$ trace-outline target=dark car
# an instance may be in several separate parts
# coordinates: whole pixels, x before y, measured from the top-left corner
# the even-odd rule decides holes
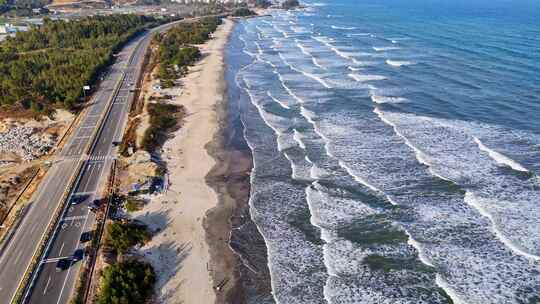
[[[73,260],[75,261],[79,261],[83,259],[85,254],[84,250],[82,249],[79,249],[75,250],[75,251],[73,255]]]
[[[67,258],[62,258],[57,261],[56,267],[56,271],[59,272],[65,270],[69,268],[71,263],[71,260]]]
[[[93,212],[97,211],[100,207],[101,203],[101,200],[99,199],[95,199],[88,207],[89,210]]]
[[[81,203],[86,200],[84,196],[80,196],[74,195],[71,199],[71,205],[76,205]]]
[[[80,237],[80,242],[83,243],[90,241],[92,238],[92,232],[90,231],[85,231],[87,232],[83,232]]]

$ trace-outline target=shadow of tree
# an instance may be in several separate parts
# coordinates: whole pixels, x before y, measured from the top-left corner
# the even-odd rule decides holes
[[[157,244],[152,244],[152,242],[139,250],[139,253],[153,266],[157,276],[156,288],[157,303],[162,303],[181,304],[182,300],[174,298],[176,290],[184,283],[184,280],[171,284],[186,258],[191,254],[192,246],[189,242],[179,244],[173,241],[167,241]],[[159,238],[160,234],[165,233],[161,231],[171,223],[171,210],[166,210],[162,211],[141,213],[133,219],[146,224],[150,230],[154,232],[154,238]],[[168,287],[164,291],[164,286]]]
[[[175,293],[180,286],[184,283],[184,279],[178,282],[174,282],[173,286],[168,286],[173,280],[182,267],[184,260],[191,254],[192,248],[190,243],[177,244],[176,242],[170,241],[145,249],[145,257],[152,265],[158,277],[158,281],[156,283],[156,288],[160,304],[161,303],[183,303],[178,299],[174,298]],[[164,286],[168,287],[165,291]]]

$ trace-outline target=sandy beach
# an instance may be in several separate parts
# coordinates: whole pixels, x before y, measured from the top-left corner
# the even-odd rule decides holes
[[[200,47],[204,58],[190,69],[190,73],[182,79],[183,86],[167,90],[167,94],[173,96],[171,103],[183,105],[188,112],[181,128],[173,134],[163,147],[162,159],[166,161],[169,173],[169,187],[167,192],[155,198],[140,211],[134,213],[133,217],[146,223],[153,231],[158,231],[150,242],[140,249],[140,253],[153,265],[158,275],[156,290],[156,303],[213,303],[217,300],[214,288],[218,283],[213,282],[210,271],[211,267],[209,248],[203,223],[206,212],[216,206],[219,201],[215,191],[206,184],[206,177],[216,162],[206,149],[207,144],[213,140],[219,126],[216,109],[223,101],[225,87],[223,81],[223,50],[233,26],[233,21],[225,20],[214,34],[214,38]]]

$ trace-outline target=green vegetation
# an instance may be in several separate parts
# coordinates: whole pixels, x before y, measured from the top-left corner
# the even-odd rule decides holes
[[[128,212],[133,212],[138,211],[142,209],[144,205],[144,202],[140,200],[133,198],[129,197],[131,198],[127,198],[125,202],[125,207]]]
[[[0,0],[0,14],[1,14],[5,12],[9,9],[9,4],[7,0]]]
[[[18,32],[16,37],[8,38],[0,44],[0,105],[4,107],[26,109],[30,109],[37,113],[43,113],[55,107],[61,107],[72,109],[79,101],[83,94],[82,87],[94,83],[104,69],[112,62],[114,53],[131,37],[146,27],[158,22],[154,18],[143,16],[124,15],[86,17],[75,21],[53,21],[45,18],[43,26],[33,27],[27,32]]]
[[[116,253],[123,254],[127,252],[131,247],[138,245],[142,245],[147,242],[151,239],[151,235],[146,226],[132,222],[123,223],[119,222],[115,222],[108,225],[106,229],[105,242],[105,246],[113,249]]]
[[[167,138],[167,134],[177,126],[180,116],[183,112],[182,107],[176,105],[159,103],[151,103],[147,105],[147,109],[150,116],[150,125],[146,130],[143,136],[142,145],[143,149],[149,152],[154,152]]]
[[[287,0],[282,3],[282,8],[285,9],[292,9],[300,6],[300,4],[298,0]]]
[[[108,267],[103,270],[100,293],[97,298],[97,304],[116,304],[139,303],[145,303],[152,292],[156,280],[156,276],[150,264],[134,260],[119,263]]]
[[[255,12],[247,8],[238,8],[240,9],[236,9],[233,14],[234,17],[242,17],[258,15]]]
[[[221,22],[220,18],[209,17],[194,23],[184,23],[176,26],[165,33],[156,35],[155,41],[159,46],[157,57],[159,64],[158,77],[162,80],[161,87],[170,87],[174,85],[174,80],[186,74],[188,67],[200,59],[201,55],[199,49],[191,45],[204,43],[209,39],[209,35],[217,29],[217,27]]]

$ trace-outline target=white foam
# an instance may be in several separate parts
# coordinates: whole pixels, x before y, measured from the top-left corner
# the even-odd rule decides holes
[[[505,244],[505,246],[511,250],[515,253],[522,256],[535,261],[540,261],[540,256],[534,255],[529,253],[525,251],[520,248],[505,236],[499,229],[492,215],[488,212],[485,209],[479,201],[479,199],[472,191],[467,191],[464,198],[465,202],[474,208],[483,216],[489,219],[492,225],[492,229],[495,234],[500,241]]]
[[[488,153],[488,155],[498,163],[504,165],[508,166],[515,170],[524,172],[528,172],[529,171],[520,164],[519,163],[504,155],[485,146],[478,138],[473,136],[474,141],[478,144],[479,149],[483,151]]]
[[[293,131],[293,136],[294,140],[298,143],[299,147],[300,147],[305,150],[306,148],[306,147],[302,140],[305,137],[302,134],[295,129]]]
[[[373,49],[374,50],[378,52],[387,51],[397,50],[401,48],[397,47],[372,47]]]
[[[371,98],[374,103],[382,104],[389,103],[401,103],[409,101],[406,98],[398,97],[385,96],[377,95],[371,95]]]
[[[311,73],[309,73],[298,68],[289,63],[283,56],[282,53],[279,53],[279,55],[283,62],[293,70],[304,75],[305,76],[314,80],[318,82],[326,88],[327,88],[329,89],[333,87],[329,85],[325,80],[318,76]]]
[[[362,75],[354,73],[350,73],[352,74],[348,74],[348,76],[358,82],[374,81],[378,81],[386,79],[386,77],[381,75]]]
[[[357,28],[355,27],[351,27],[341,26],[337,26],[333,25],[331,26],[333,29],[342,30],[353,30]]]
[[[464,301],[463,301],[456,291],[452,288],[449,285],[442,277],[439,273],[436,276],[436,284],[441,287],[452,300],[453,304],[468,304]]]
[[[305,47],[296,40],[296,44],[297,46],[301,51],[304,55],[311,57],[311,59],[314,65],[322,69],[326,69],[325,70],[327,69],[321,65],[318,61],[311,53],[307,51]]]
[[[390,60],[386,60],[386,64],[387,64],[394,67],[398,67],[411,65],[415,64],[414,62],[410,61],[404,61]]]
[[[279,105],[285,109],[290,109],[290,107],[286,104],[273,96],[270,91],[267,91],[267,95],[274,101],[279,104]]]
[[[416,159],[422,164],[428,167],[431,174],[440,178],[444,180],[454,182],[448,178],[441,175],[436,172],[432,167],[432,163],[429,158],[427,154],[414,145],[410,140],[399,131],[397,125],[385,117],[383,112],[376,107],[373,112],[386,124],[392,127],[396,135],[403,139],[404,143],[414,151]]]
[[[516,169],[526,169],[515,164],[508,158],[502,158],[500,154],[489,153],[484,145],[480,147],[478,139],[473,136],[468,132],[476,132],[477,128],[469,129],[466,124],[462,126],[456,122],[413,115],[375,110],[385,123],[393,126],[395,133],[404,139],[406,144],[417,151],[422,146],[422,153],[429,155],[429,161],[422,161],[423,157],[417,153],[417,159],[429,167],[430,173],[442,179],[449,180],[468,190],[465,196],[465,202],[489,221],[490,230],[503,245],[517,255],[534,260],[539,260],[537,237],[540,227],[534,214],[538,211],[536,200],[538,192],[533,185],[534,181],[520,179],[512,175],[498,173],[495,165],[503,163]]]
[[[327,68],[320,64],[318,60],[313,55],[312,60],[313,64],[318,67],[322,69],[326,70]]]
[[[354,64],[361,65],[361,62],[357,60],[357,59],[353,57],[356,54],[342,51],[332,44],[330,43],[334,41],[334,40],[330,38],[323,36],[312,36],[312,38],[320,42],[325,45],[336,54],[341,57],[348,60],[352,61]]]
[[[277,74],[279,79],[282,86],[287,92],[288,94],[294,98],[297,102],[301,104],[305,102],[295,94],[294,93],[285,83],[285,81],[282,76],[281,74],[280,74],[276,71],[273,72],[276,74]]]
[[[350,33],[352,34],[348,34],[348,36],[369,36],[372,34],[370,33]]]

